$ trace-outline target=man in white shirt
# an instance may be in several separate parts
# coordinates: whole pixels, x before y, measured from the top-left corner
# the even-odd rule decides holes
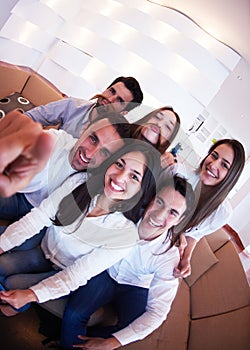
[[[25,113],[27,115],[44,126],[59,125],[59,128],[64,130],[75,137],[79,137],[81,131],[87,122],[91,122],[104,112],[113,111],[125,115],[131,110],[140,105],[143,99],[143,94],[137,80],[132,77],[125,77],[121,76],[117,78],[100,94],[95,95],[92,99],[96,99],[96,102],[70,97],[31,109]]]
[[[123,139],[130,137],[130,126],[125,117],[116,112],[110,112],[98,118],[93,122],[86,125],[79,139],[74,138],[65,131],[52,129],[46,132],[54,139],[54,147],[45,168],[33,178],[29,185],[22,190],[8,198],[4,198],[0,197],[0,219],[7,220],[12,222],[18,220],[27,213],[34,207],[38,207],[42,200],[45,198],[64,182],[68,176],[77,171],[84,171],[96,168],[106,159],[124,145]],[[39,243],[41,239],[40,234],[31,241],[24,243],[28,247],[25,249],[30,249]],[[0,228],[0,234],[4,231],[5,227]],[[21,248],[24,249],[24,244]]]
[[[128,255],[110,268],[89,281],[86,286],[81,287],[70,296],[65,311],[62,324],[61,345],[63,349],[73,349],[73,346],[86,349],[114,349],[145,337],[159,327],[166,318],[178,288],[178,281],[173,274],[174,267],[179,263],[179,251],[174,243],[179,235],[173,235],[173,227],[180,223],[183,218],[187,219],[194,202],[194,195],[191,185],[178,176],[174,176],[171,180],[161,179],[156,195],[147,208],[138,228],[141,240]],[[112,301],[118,320],[116,326],[104,327],[90,327],[88,334],[93,337],[85,337],[86,331],[86,325],[90,315],[100,307]],[[82,339],[87,341],[83,344]]]

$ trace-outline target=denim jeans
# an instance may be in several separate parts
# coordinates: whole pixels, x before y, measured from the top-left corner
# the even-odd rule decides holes
[[[11,196],[12,197],[4,198],[0,197],[0,219],[8,220],[12,222],[15,221],[19,220],[22,216],[26,215],[33,207],[28,201],[23,193],[17,193]]]
[[[51,262],[47,259],[45,257],[39,245],[37,247],[29,250],[19,251],[14,251],[0,255],[0,280],[1,282],[7,290],[14,289],[26,289],[42,280],[55,274],[57,271],[53,269]]]
[[[113,333],[125,327],[145,312],[147,301],[148,289],[130,285],[120,284],[113,280],[105,270],[104,272],[92,278],[86,285],[81,287],[70,295],[65,309],[62,322],[61,343],[61,347],[64,349],[74,349],[73,344],[83,343],[83,341],[78,339],[78,334],[86,335],[86,329],[87,323],[91,315],[100,307],[108,303],[112,302],[117,315],[118,321],[115,326],[105,327],[89,327],[88,335],[107,338]]]

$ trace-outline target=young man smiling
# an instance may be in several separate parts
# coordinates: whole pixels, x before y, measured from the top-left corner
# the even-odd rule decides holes
[[[43,106],[39,106],[24,113],[44,126],[54,126],[59,124],[59,128],[64,130],[75,137],[79,137],[81,131],[87,122],[91,122],[104,112],[113,111],[125,115],[134,108],[140,105],[143,99],[143,94],[137,80],[132,77],[122,77],[122,76],[115,79],[108,88],[101,93],[94,96],[91,100],[96,99],[96,102],[71,97],[50,103]]]
[[[78,348],[87,349],[100,349],[111,350],[137,340],[142,339],[158,328],[166,318],[178,288],[178,281],[173,274],[174,268],[179,262],[179,251],[175,244],[179,234],[173,233],[174,226],[189,218],[189,211],[193,209],[194,195],[191,185],[177,175],[168,180],[164,179],[160,181],[156,196],[148,206],[138,228],[139,236],[141,240],[128,255],[110,268],[89,281],[86,286],[81,287],[70,296],[63,317],[61,336],[61,349],[68,349]],[[92,313],[102,306],[112,301],[118,320],[116,325],[107,327],[90,327],[88,333],[90,337],[86,337],[86,324]]]
[[[125,117],[115,112],[104,114],[98,119],[84,128],[79,139],[74,138],[63,130],[57,130],[53,129],[46,131],[54,140],[55,144],[46,167],[34,177],[28,186],[11,197],[5,198],[0,198],[0,218],[6,220],[15,221],[22,217],[34,207],[39,206],[40,202],[65,181],[67,177],[77,171],[85,171],[88,169],[96,168],[106,159],[124,145],[123,138],[130,138],[130,126]]]

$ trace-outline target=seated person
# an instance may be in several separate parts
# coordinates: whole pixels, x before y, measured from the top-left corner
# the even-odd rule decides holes
[[[5,287],[10,291],[0,293],[3,302],[7,302],[17,309],[30,302],[43,302],[66,295],[83,285],[93,276],[103,271],[129,252],[138,239],[138,234],[135,224],[139,219],[142,205],[146,204],[146,199],[155,187],[155,180],[160,164],[159,156],[151,146],[144,142],[136,140],[127,140],[131,141],[110,157],[88,178],[86,173],[76,173],[68,179],[36,208],[20,220],[10,225],[0,237],[0,277]],[[41,245],[29,250],[11,252],[10,250],[39,232],[43,226],[48,227]],[[8,317],[16,313],[9,305],[0,305],[1,312]]]
[[[103,93],[95,95],[92,99],[97,99],[97,102],[82,100],[82,99],[70,97],[31,109],[25,113],[27,115],[44,126],[54,126],[59,124],[59,128],[64,130],[75,137],[79,137],[81,131],[84,127],[86,123],[92,121],[104,112],[113,111],[124,115],[134,108],[141,104],[143,98],[143,94],[137,80],[132,77],[122,77],[122,76],[115,79]]]
[[[168,179],[163,178],[158,184],[157,194],[148,206],[138,228],[139,235],[142,240],[121,260],[107,270],[92,278],[85,286],[81,287],[70,295],[65,310],[62,323],[61,340],[60,344],[62,349],[84,348],[115,349],[134,341],[142,339],[158,328],[166,318],[178,288],[178,280],[173,276],[174,267],[179,263],[179,251],[175,244],[178,240],[179,232],[175,232],[174,227],[183,220],[188,220],[189,212],[194,203],[194,195],[191,185],[177,175]],[[118,320],[115,326],[104,327],[89,327],[87,334],[96,338],[86,338],[86,326],[91,315],[100,307],[112,301]],[[87,340],[85,344],[82,339]]]
[[[201,162],[197,169],[190,171],[189,177],[189,181],[192,185],[195,191],[196,197],[196,206],[192,216],[183,229],[187,241],[187,245],[181,258],[180,264],[175,271],[176,277],[186,277],[191,274],[191,267],[190,262],[193,251],[198,241],[204,236],[216,231],[227,223],[231,215],[232,211],[230,203],[227,199],[229,193],[237,182],[243,170],[245,162],[245,152],[242,144],[238,141],[234,139],[221,139],[214,143],[210,148],[206,157]]]

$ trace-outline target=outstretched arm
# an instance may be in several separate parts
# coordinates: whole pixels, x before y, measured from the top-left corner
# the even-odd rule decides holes
[[[31,180],[46,164],[53,147],[53,139],[43,130],[41,125],[33,121],[28,117],[16,110],[14,110],[6,115],[0,122],[0,195],[4,197],[8,197],[27,186]]]

